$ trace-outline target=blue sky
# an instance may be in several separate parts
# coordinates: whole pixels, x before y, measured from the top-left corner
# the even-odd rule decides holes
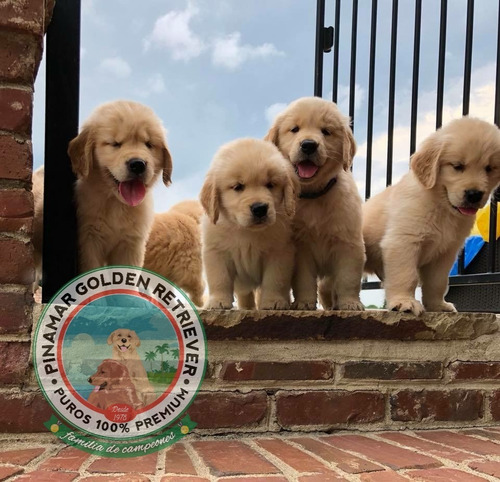
[[[82,122],[98,104],[111,100],[125,98],[143,102],[154,109],[165,125],[174,162],[173,183],[169,190],[159,183],[155,190],[155,209],[162,212],[179,200],[197,197],[204,175],[217,147],[239,136],[264,137],[274,115],[293,99],[313,93],[315,18],[315,2],[311,0],[254,0],[247,2],[232,0],[146,0],[147,8],[137,9],[137,3],[129,0],[82,0],[81,117]],[[493,119],[495,45],[498,13],[495,1],[476,1],[471,113],[489,120]],[[396,90],[395,177],[406,171],[408,166],[409,127],[413,37],[414,1],[400,1]],[[390,25],[392,1],[380,0],[379,5],[375,93],[374,193],[384,188],[385,170]],[[434,130],[434,117],[439,26],[439,1],[423,1],[418,141]],[[465,30],[466,0],[449,1],[446,64],[445,121],[461,115],[461,99]],[[359,149],[354,165],[354,175],[362,193],[364,189],[365,152],[369,35],[371,2],[363,0],[359,4],[355,134]],[[338,103],[343,113],[348,114],[351,0],[343,0],[342,5],[342,21],[340,33],[340,82]],[[35,96],[34,161],[36,167],[43,163],[44,68],[42,64],[37,80]],[[331,96],[332,53],[325,57],[324,98]],[[327,2],[326,24],[333,24],[333,0]]]
[[[146,0],[142,9],[132,0],[82,0],[82,34],[80,120],[84,120],[94,108],[102,102],[124,98],[142,102],[153,108],[165,125],[174,164],[173,185],[167,189],[160,182],[155,189],[155,210],[161,213],[180,200],[197,197],[212,157],[221,144],[239,137],[263,137],[275,115],[292,100],[313,93],[314,54],[316,2],[312,0]],[[474,50],[470,114],[493,121],[498,3],[491,0],[475,1]],[[395,180],[408,169],[410,104],[413,42],[414,0],[399,1],[399,22],[396,91],[396,126],[394,136]],[[376,193],[385,187],[385,171],[391,1],[379,0],[377,57],[376,62],[373,185],[372,193]],[[423,0],[418,129],[418,143],[434,130],[436,93],[437,51],[439,37],[439,1]],[[449,1],[447,42],[444,122],[461,115],[461,104],[466,15],[466,0]],[[371,1],[361,0],[359,4],[355,131],[358,149],[353,172],[361,193],[364,189],[369,36]],[[351,0],[343,0],[340,36],[340,67],[339,108],[348,115],[348,77],[349,73]],[[44,68],[42,64],[36,84],[33,138],[35,168],[43,163]],[[331,97],[332,53],[325,57],[324,98]],[[327,25],[333,24],[333,0],[327,0]]]

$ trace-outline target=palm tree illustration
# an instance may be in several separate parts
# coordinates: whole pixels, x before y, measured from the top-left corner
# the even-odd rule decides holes
[[[174,358],[177,359],[179,358],[179,349],[174,349],[170,351],[172,352],[171,353]]]
[[[163,370],[163,354],[166,353],[168,354],[169,352],[169,347],[168,343],[164,343],[164,344],[156,346],[155,348],[157,353],[159,353],[161,357],[161,364]]]
[[[152,365],[152,361],[156,360],[156,352],[152,351],[148,351],[150,352],[146,352],[145,356],[145,360],[146,360],[150,361],[151,371],[152,372],[153,370]]]

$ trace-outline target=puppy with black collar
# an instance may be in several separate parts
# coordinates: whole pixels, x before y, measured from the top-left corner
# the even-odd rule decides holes
[[[294,308],[302,310],[315,310],[317,302],[318,282],[320,302],[324,309],[357,310],[364,309],[359,297],[365,256],[362,232],[362,203],[350,169],[356,146],[349,124],[349,119],[342,115],[334,103],[317,97],[298,99],[289,105],[275,120],[266,138],[274,143],[294,167],[300,183],[301,189],[294,219],[293,233],[296,246],[295,269],[293,280]]]

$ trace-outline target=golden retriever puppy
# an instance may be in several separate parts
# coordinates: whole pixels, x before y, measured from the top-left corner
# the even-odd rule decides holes
[[[472,229],[477,210],[485,205],[491,192],[500,181],[500,132],[497,127],[482,120],[466,117],[452,122],[427,138],[411,158],[411,169],[400,181],[369,200],[363,208],[363,230],[367,254],[366,272],[377,274],[384,284],[388,309],[419,314],[425,310],[432,311],[456,311],[453,305],[444,300],[448,285],[448,276],[460,248]],[[415,299],[415,291],[420,278],[423,304]]]
[[[152,188],[162,170],[165,186],[171,182],[172,160],[166,144],[165,135],[161,122],[151,109],[139,103],[128,101],[115,101],[99,106],[84,124],[78,136],[70,142],[68,150],[74,172],[78,178],[75,189],[77,207],[79,256],[81,272],[108,265],[122,265],[143,266],[146,241],[154,218]]]
[[[132,382],[127,368],[119,362],[111,359],[105,359],[99,366],[94,374],[88,378],[88,382],[96,387],[90,394],[88,398],[88,402],[96,407],[104,410],[108,407],[115,404],[125,404],[137,409],[143,408],[143,404],[137,395],[136,390]]]
[[[215,156],[206,177],[200,196],[206,215],[202,220],[202,232],[203,260],[209,292],[207,308],[230,309],[233,303],[233,293],[236,293],[239,309],[255,309],[255,290],[260,289],[257,305],[258,309],[289,309],[289,301],[294,254],[294,250],[291,238],[291,223],[295,210],[295,202],[297,187],[294,172],[275,146],[266,141],[246,138],[233,141],[221,147]]]
[[[202,272],[201,247],[201,234],[200,223],[203,209],[200,203],[194,200],[188,200],[176,204],[169,211],[155,215],[153,226],[147,243],[144,263],[144,267],[159,274],[174,283],[186,292],[195,305],[203,306],[203,299],[204,285]]]
[[[139,397],[145,406],[156,400],[157,396],[148,378],[147,373],[136,349],[141,345],[139,337],[133,330],[125,329],[117,329],[108,336],[107,344],[112,346],[112,359],[120,362],[127,367],[131,380],[137,391]]]
[[[317,283],[320,279],[319,298],[324,309],[363,310],[359,295],[365,257],[361,223],[361,200],[350,170],[356,147],[348,119],[342,115],[334,103],[317,97],[300,98],[290,104],[275,120],[266,138],[276,145],[293,166],[300,182],[300,193],[294,220],[293,234],[296,246],[295,269],[293,277],[294,308],[302,310],[315,310],[317,302]]]

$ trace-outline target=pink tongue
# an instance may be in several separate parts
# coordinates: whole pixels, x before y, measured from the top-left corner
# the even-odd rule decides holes
[[[100,388],[99,384],[98,386],[94,386],[96,387],[93,389],[93,392],[98,392]]]
[[[461,214],[466,215],[472,216],[476,214],[478,209],[474,208],[459,207],[457,208]]]
[[[303,161],[297,165],[299,177],[302,178],[309,178],[313,177],[316,173],[319,167],[312,162],[310,161]]]
[[[120,346],[121,351],[126,351],[127,349],[127,347],[125,346]]]
[[[145,186],[141,180],[137,179],[129,181],[120,182],[118,188],[121,195],[127,204],[131,206],[136,206],[141,203],[145,196],[146,192]]]

